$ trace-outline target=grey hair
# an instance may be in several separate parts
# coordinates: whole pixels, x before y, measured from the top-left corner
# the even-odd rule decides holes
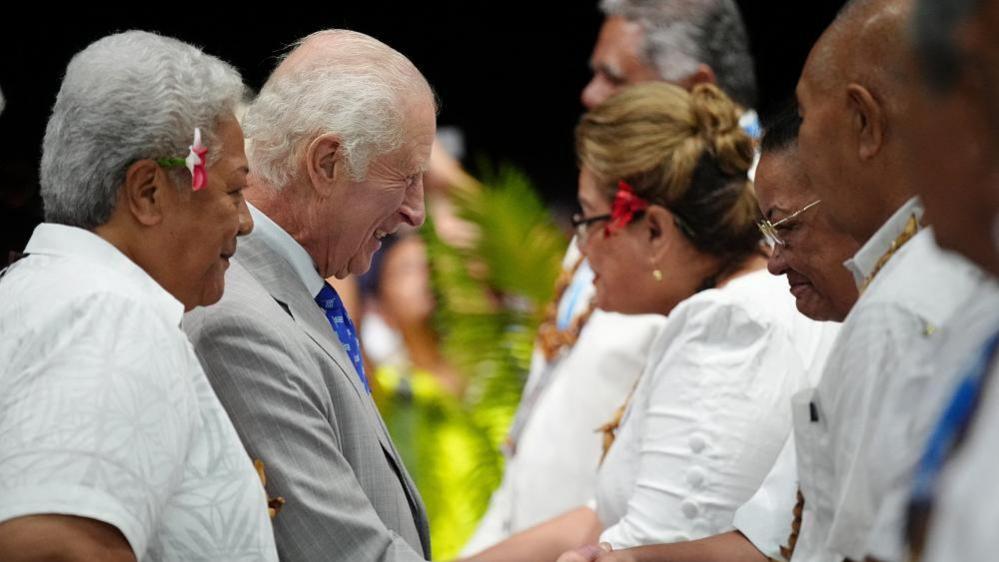
[[[217,160],[219,149],[215,129],[220,119],[231,113],[243,95],[244,87],[239,73],[230,65],[178,40],[143,31],[132,30],[99,39],[75,55],[69,63],[46,128],[40,170],[41,191],[47,221],[92,229],[107,222],[114,208],[128,168],[137,160],[187,156],[196,127],[201,127],[203,144],[209,148],[208,163]],[[172,176],[191,179],[187,170],[181,169]]]
[[[916,51],[928,85],[939,92],[944,92],[953,87],[961,71],[963,57],[954,43],[952,35],[956,26],[974,13],[982,5],[982,0],[921,0],[917,2],[913,19],[913,29]]]
[[[2,90],[0,90],[0,113],[1,115],[5,107],[5,98],[4,98]]]
[[[432,90],[424,77],[405,56],[372,37],[348,30],[324,30],[296,42],[296,48],[315,38],[334,39],[336,43],[327,56],[315,57],[286,71],[280,67],[268,80],[244,116],[245,133],[250,142],[248,154],[254,173],[275,189],[281,189],[293,181],[302,154],[309,142],[321,135],[331,133],[339,136],[348,172],[354,180],[362,180],[373,157],[396,150],[404,142],[405,109],[412,92],[423,89],[432,97]]]
[[[757,94],[756,78],[746,29],[738,8],[733,0],[602,0],[599,6],[606,16],[618,16],[641,25],[644,31],[643,55],[656,69],[664,80],[677,82],[694,73],[700,64],[708,65],[715,74],[719,87],[735,101],[746,109],[754,106]]]

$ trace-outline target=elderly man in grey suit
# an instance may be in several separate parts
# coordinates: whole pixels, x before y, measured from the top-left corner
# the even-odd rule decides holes
[[[224,297],[216,306],[189,314],[184,323],[209,378],[252,457],[264,461],[270,494],[284,497],[287,503],[274,521],[279,554],[284,562],[327,560],[364,561],[411,561],[429,559],[430,549],[427,520],[423,503],[391,440],[371,398],[353,326],[337,294],[323,278],[365,273],[382,237],[404,226],[420,226],[424,219],[422,178],[435,134],[436,109],[433,93],[424,77],[406,57],[369,36],[349,31],[329,30],[306,37],[278,66],[244,116],[251,173],[246,196],[257,228],[233,257]]]

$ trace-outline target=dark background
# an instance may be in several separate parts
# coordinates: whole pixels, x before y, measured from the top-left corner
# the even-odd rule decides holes
[[[0,263],[11,249],[22,249],[34,225],[41,220],[41,204],[37,192],[37,167],[45,122],[66,65],[73,54],[104,34],[132,28],[154,30],[195,44],[235,65],[252,88],[259,90],[284,46],[320,28],[348,28],[370,34],[404,53],[423,71],[441,98],[440,125],[454,125],[464,130],[467,152],[465,162],[474,172],[477,160],[514,164],[527,173],[550,203],[573,200],[576,177],[571,131],[582,110],[578,95],[589,78],[588,61],[602,18],[594,0],[570,2],[514,2],[332,2],[316,5],[270,3],[265,10],[246,11],[203,2],[154,3],[111,10],[28,6],[21,16],[7,14],[0,26],[0,87],[8,103],[0,119]],[[760,97],[757,108],[764,118],[792,92],[808,49],[834,15],[843,0],[778,1],[774,0],[738,0],[748,28],[756,63]]]

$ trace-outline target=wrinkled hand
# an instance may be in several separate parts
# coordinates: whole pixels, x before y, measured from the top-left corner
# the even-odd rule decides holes
[[[612,547],[607,543],[602,543],[599,545],[588,545],[574,549],[562,554],[557,560],[557,562],[592,562],[597,560],[600,555],[610,552]]]
[[[283,497],[277,497],[271,498],[268,494],[267,499],[267,505],[268,513],[271,519],[274,519],[280,511],[286,501]],[[266,477],[264,465],[261,460],[258,459],[253,461],[254,466],[260,479],[262,486],[266,490]]]

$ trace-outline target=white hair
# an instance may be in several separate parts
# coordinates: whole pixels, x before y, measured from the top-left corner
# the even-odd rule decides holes
[[[411,102],[414,92],[426,91],[432,97],[432,90],[424,77],[405,56],[377,40],[361,33],[344,30],[327,30],[312,34],[296,43],[296,47],[318,38],[334,39],[335,43],[324,56],[310,58],[307,63],[289,65],[289,69],[278,68],[263,87],[244,117],[245,134],[249,140],[248,156],[254,173],[275,189],[281,189],[294,180],[301,155],[310,142],[320,135],[332,133],[338,136],[350,176],[357,181],[364,178],[371,160],[376,156],[391,152],[402,145],[407,105]]]
[[[41,192],[47,221],[92,229],[107,222],[114,208],[128,168],[138,160],[186,156],[196,127],[201,128],[210,163],[218,157],[219,149],[215,129],[220,119],[232,112],[243,95],[244,87],[239,73],[230,65],[178,40],[143,31],[132,30],[99,39],[74,56],[68,66],[46,128],[40,171]],[[180,169],[173,177],[191,178],[186,170]]]
[[[696,72],[700,64],[705,64],[713,70],[720,88],[735,101],[746,108],[752,107],[756,100],[756,79],[747,33],[739,10],[734,0],[601,0],[600,7],[606,16],[618,16],[641,25],[645,35],[642,55],[652,64],[664,81],[679,82]]]

